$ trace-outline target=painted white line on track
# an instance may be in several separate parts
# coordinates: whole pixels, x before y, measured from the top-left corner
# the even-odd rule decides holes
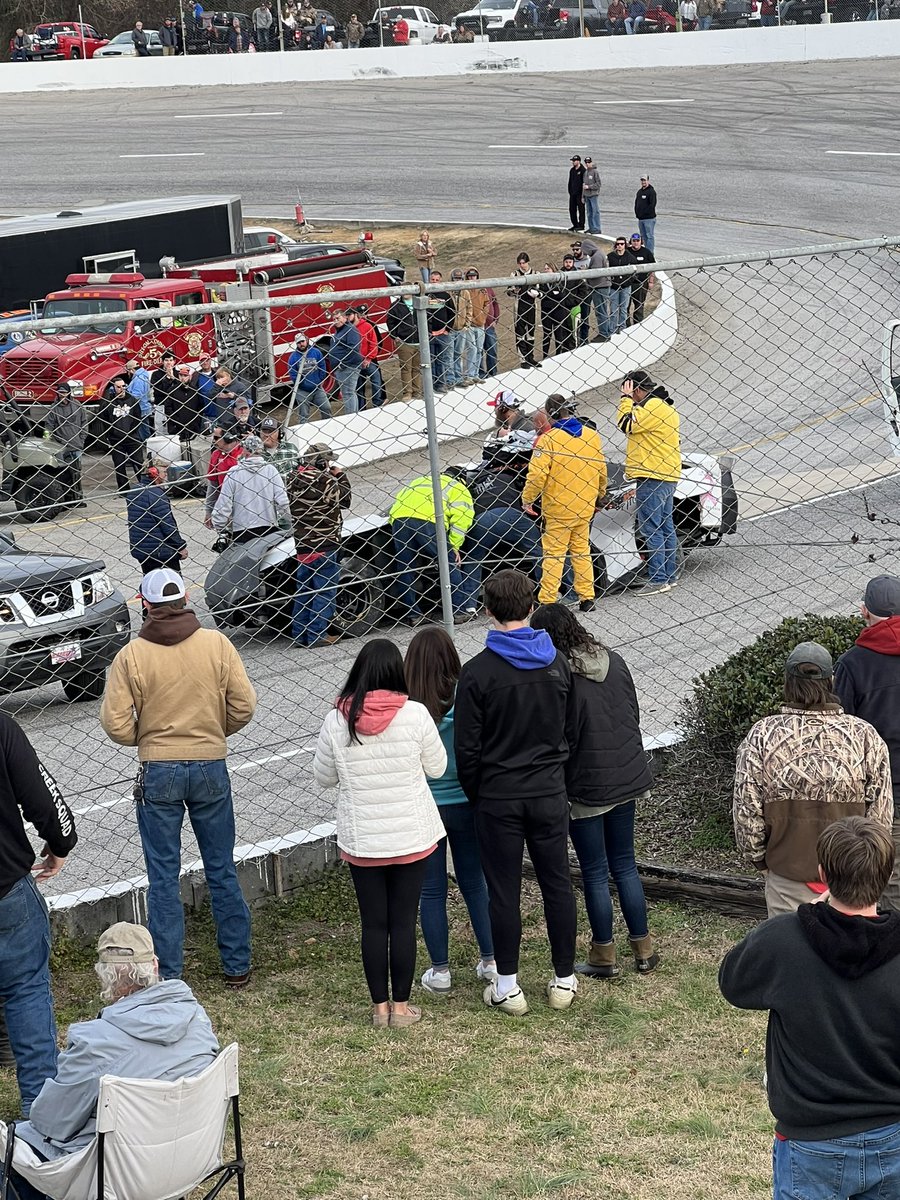
[[[200,157],[205,156],[205,152],[169,152],[165,153],[144,153],[122,154],[118,156],[121,159],[134,159],[184,157]]]
[[[825,155],[848,156],[895,157],[900,157],[900,152],[853,151],[845,150],[826,150]]]
[[[595,105],[603,106],[622,105],[672,105],[694,103],[695,98],[679,99],[658,99],[648,98],[646,99],[622,100],[611,100],[597,101],[591,102]]]
[[[273,111],[220,112],[196,114],[179,114],[173,115],[172,119],[195,120],[228,119],[235,118],[258,118],[279,116],[283,115],[283,110]]]
[[[517,144],[505,145],[491,145],[487,147],[490,149],[530,150],[528,151],[541,150],[563,150],[567,149],[580,150],[588,143],[586,141],[581,143],[575,144],[545,145],[521,145]]]

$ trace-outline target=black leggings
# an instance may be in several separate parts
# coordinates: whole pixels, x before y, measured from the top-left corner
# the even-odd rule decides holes
[[[349,864],[360,911],[362,928],[361,943],[364,971],[373,1004],[385,1003],[391,998],[396,1002],[408,1002],[415,970],[418,910],[428,857],[407,864],[363,867]],[[390,972],[390,995],[387,987]]]

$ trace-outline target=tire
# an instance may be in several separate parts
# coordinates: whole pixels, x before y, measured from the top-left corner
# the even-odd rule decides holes
[[[73,48],[71,52],[71,60],[80,60],[82,56],[81,55],[81,51],[77,48]]]
[[[336,611],[332,627],[346,637],[362,637],[372,631],[384,620],[386,603],[385,584],[371,564],[353,554],[341,559]]]
[[[105,689],[106,677],[106,669],[96,670],[83,669],[61,681],[66,699],[72,702],[79,702],[98,699],[102,697]]]
[[[44,471],[39,470],[34,472],[16,486],[14,492],[15,505],[20,515],[29,520],[51,520],[68,507],[70,498],[68,485],[60,476],[56,476]]]

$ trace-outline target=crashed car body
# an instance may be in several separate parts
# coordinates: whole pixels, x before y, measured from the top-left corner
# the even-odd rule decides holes
[[[205,581],[206,602],[219,627],[242,627],[275,633],[288,631],[294,591],[295,551],[293,537],[275,533],[230,546],[216,560]],[[385,513],[345,518],[341,548],[337,609],[332,631],[347,636],[362,636],[387,620],[395,621],[402,613],[390,589],[396,571],[389,518]],[[730,460],[690,453],[683,455],[683,474],[675,490],[674,515],[681,556],[698,546],[716,546],[724,534],[736,531],[738,503],[732,479]],[[624,479],[624,466],[610,462],[607,504],[592,520],[591,533],[597,595],[602,595],[643,582],[646,562],[635,524],[635,483]],[[438,609],[436,564],[422,561],[418,582],[424,608]],[[503,566],[522,566],[514,546],[507,553],[484,561],[485,575]],[[477,486],[477,474],[487,469],[484,462],[456,470]]]

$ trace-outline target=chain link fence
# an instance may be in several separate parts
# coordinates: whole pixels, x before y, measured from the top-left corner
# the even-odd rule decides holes
[[[591,577],[598,600],[583,622],[625,655],[636,678],[648,737],[666,737],[694,677],[790,613],[852,611],[870,574],[897,571],[899,347],[893,324],[900,240],[885,239],[739,259],[709,259],[621,269],[558,269],[563,263],[533,263],[542,271],[500,280],[463,279],[352,291],[326,272],[302,295],[260,296],[250,285],[236,301],[195,279],[160,304],[149,281],[86,283],[62,292],[37,320],[0,326],[11,348],[1,357],[3,490],[0,523],[0,680],[4,710],[20,721],[76,812],[81,841],[56,890],[101,896],[144,874],[132,800],[136,753],[109,743],[97,722],[105,665],[139,627],[141,562],[170,562],[182,570],[198,617],[233,638],[260,696],[256,718],[229,745],[240,848],[328,825],[333,801],[312,782],[311,761],[317,732],[365,635],[380,633],[407,643],[411,609],[451,626],[464,660],[483,646],[486,622],[479,608],[479,579],[500,565],[515,565],[542,578],[541,522],[521,512],[522,491],[557,396],[602,438],[609,479],[603,499],[571,492],[563,501],[590,513]],[[616,424],[621,379],[640,369],[666,388],[680,416],[683,469],[676,493],[680,578],[674,590],[652,597],[635,590],[646,580],[646,551],[635,525],[634,485],[624,476],[625,438]],[[264,438],[263,456],[291,497],[298,458],[337,464],[350,484],[334,603],[326,604],[317,648],[294,645],[291,616],[298,591],[309,600],[319,583],[297,582],[297,548],[309,550],[269,472],[247,467],[246,432]],[[59,383],[68,383],[89,421],[83,457],[72,455],[71,428],[50,415]],[[449,550],[442,572],[435,545],[405,534],[403,517],[426,524],[436,500],[448,510]],[[571,562],[560,561],[562,599],[573,603]],[[168,480],[151,482],[142,471],[148,458]],[[179,536],[164,537],[169,502]]]

